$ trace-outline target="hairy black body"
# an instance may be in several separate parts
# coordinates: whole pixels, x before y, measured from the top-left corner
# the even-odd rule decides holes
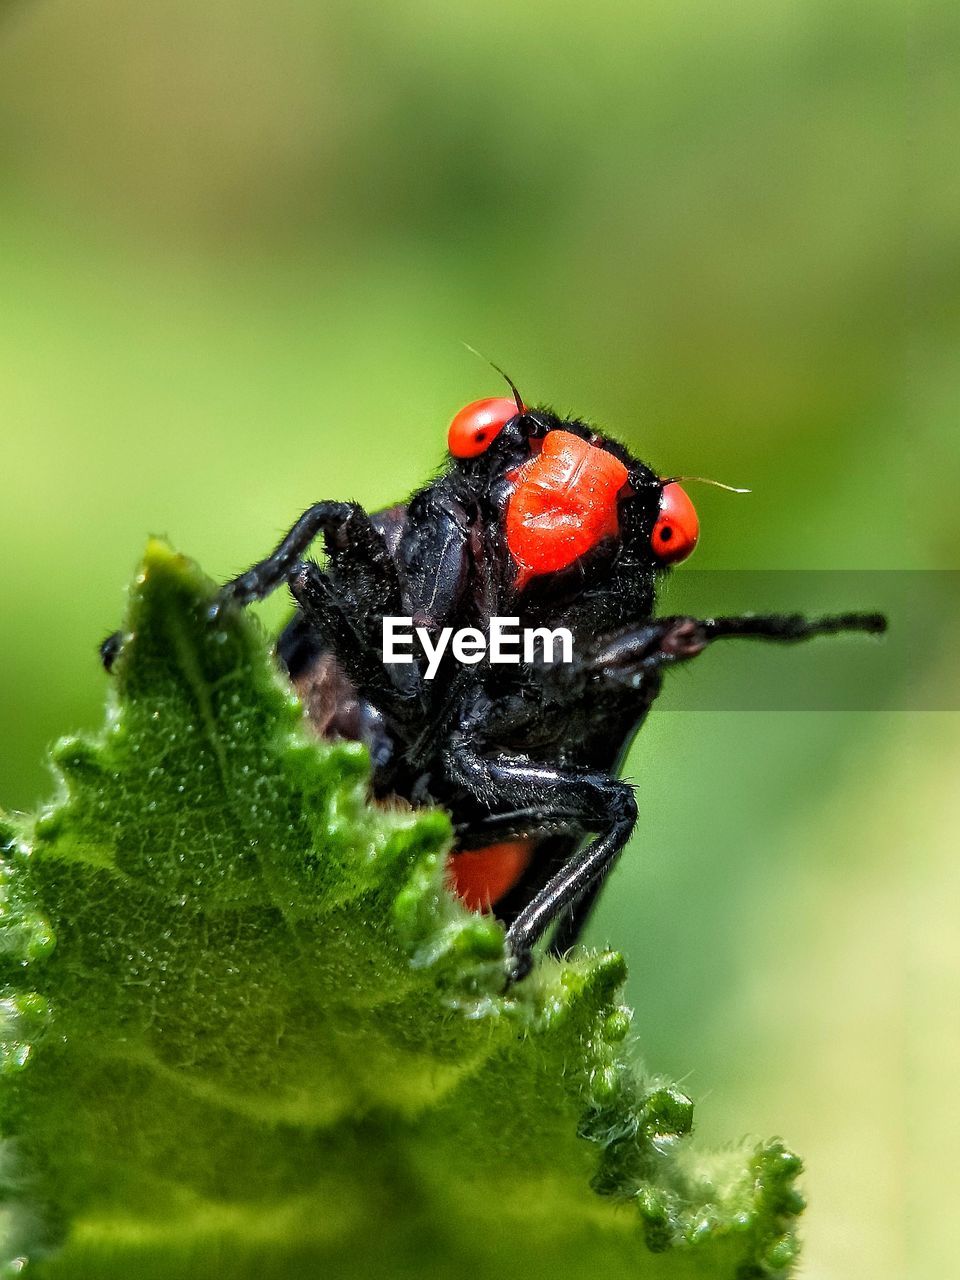
[[[223,588],[219,609],[245,605],[287,583],[298,610],[278,641],[278,651],[319,733],[364,741],[371,751],[374,793],[447,808],[455,823],[458,851],[519,839],[532,840],[534,853],[524,874],[494,905],[505,923],[514,979],[529,969],[532,947],[552,927],[554,949],[562,952],[578,938],[604,876],[626,844],[638,815],[632,787],[616,776],[623,756],[657,696],[668,666],[692,659],[719,638],[748,636],[788,642],[845,630],[880,631],[886,624],[878,614],[853,614],[809,620],[795,614],[726,618],[654,617],[656,581],[664,568],[651,542],[666,482],[615,442],[601,438],[585,423],[519,407],[478,456],[452,458],[442,473],[403,504],[369,516],[356,504],[322,501],[304,513],[272,554]],[[599,449],[621,462],[627,477],[615,495],[610,528],[569,565],[522,574],[508,525],[507,512],[525,482],[519,469],[537,457],[547,435],[556,431],[590,463]],[[472,626],[485,631],[492,616],[518,617],[522,626],[566,626],[574,636],[573,664],[460,665],[448,651],[434,680],[425,680],[423,664],[385,664],[381,653],[383,616],[407,616],[431,630]],[[576,468],[557,500],[578,499],[566,524],[594,510]],[[304,558],[312,541],[322,535],[326,553],[324,567]],[[108,666],[117,649],[111,638],[103,649]]]

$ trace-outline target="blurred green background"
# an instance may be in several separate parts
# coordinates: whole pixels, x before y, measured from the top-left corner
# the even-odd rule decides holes
[[[100,0],[0,3],[0,564],[2,678],[0,800],[27,809],[51,792],[42,752],[60,732],[97,725],[104,691],[94,644],[119,622],[126,584],[148,532],[164,533],[221,579],[249,565],[313,498],[354,497],[373,507],[403,496],[441,462],[447,420],[464,401],[501,391],[496,378],[459,345],[465,339],[508,367],[528,398],[595,418],[664,470],[717,476],[755,489],[749,500],[698,490],[703,532],[696,568],[957,569],[960,386],[958,9],[887,1],[751,0],[736,6],[657,2],[400,4],[170,0],[157,6]],[[673,711],[667,703],[635,747],[628,773],[639,782],[640,832],[606,894],[591,936],[627,952],[639,1039],[650,1066],[687,1082],[704,1142],[779,1132],[808,1159],[805,1275],[823,1280],[951,1275],[957,1180],[949,1134],[958,1057],[958,713]],[[910,683],[928,704],[956,676],[956,661],[913,629]],[[709,654],[687,678],[710,681]]]

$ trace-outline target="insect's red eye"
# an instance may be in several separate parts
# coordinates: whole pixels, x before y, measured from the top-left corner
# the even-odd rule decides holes
[[[688,557],[696,546],[699,535],[699,523],[693,503],[683,488],[676,481],[665,485],[662,490],[659,516],[652,533],[651,542],[654,554],[658,560],[665,564],[676,563]]]
[[[454,457],[469,458],[478,456],[486,450],[502,429],[505,424],[519,413],[515,400],[508,398],[489,398],[474,402],[461,409],[452,420],[448,433],[448,450]]]

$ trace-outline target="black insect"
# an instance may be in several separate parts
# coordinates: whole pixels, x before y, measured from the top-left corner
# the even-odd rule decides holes
[[[457,845],[449,866],[452,882],[470,906],[493,907],[504,923],[514,980],[529,971],[533,946],[552,928],[551,949],[561,954],[579,937],[605,876],[629,839],[638,814],[632,786],[616,776],[620,762],[658,693],[667,667],[694,658],[716,639],[739,636],[791,642],[844,631],[881,632],[887,624],[881,615],[854,613],[810,619],[797,614],[708,618],[653,616],[657,579],[668,567],[691,552],[699,534],[696,514],[687,493],[585,423],[527,407],[516,397],[470,404],[455,417],[449,431],[450,462],[439,476],[402,504],[371,515],[352,502],[320,501],[303,513],[273,553],[222,588],[220,608],[248,604],[287,583],[298,609],[278,641],[278,652],[318,734],[363,741],[371,752],[374,794],[445,807],[454,819]],[[407,617],[434,636],[446,627],[488,630],[491,617],[517,618],[522,628],[568,628],[573,638],[573,662],[463,663],[448,649],[431,680],[422,654],[406,664],[383,661],[383,617]],[[327,554],[323,568],[303,557],[320,534]],[[117,642],[111,637],[102,648],[105,665],[112,665]]]

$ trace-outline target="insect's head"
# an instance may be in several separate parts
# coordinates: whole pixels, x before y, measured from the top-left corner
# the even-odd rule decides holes
[[[452,419],[447,443],[455,465],[476,488],[503,493],[506,545],[517,566],[516,587],[521,591],[531,579],[568,569],[589,554],[606,548],[612,555],[629,547],[634,562],[659,570],[685,559],[695,548],[699,534],[698,516],[690,499],[677,480],[663,478],[616,442],[600,436],[587,423],[559,418],[548,410],[527,408],[517,392],[513,398],[490,398],[467,405]]]

